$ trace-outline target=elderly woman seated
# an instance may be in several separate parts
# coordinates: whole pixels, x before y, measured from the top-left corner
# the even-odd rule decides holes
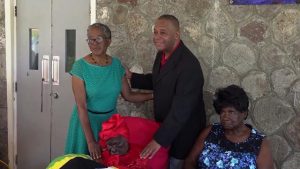
[[[102,129],[99,135],[100,145],[102,152],[100,162],[106,166],[112,166],[116,167],[120,169],[166,169],[168,165],[168,149],[161,147],[157,153],[150,159],[144,159],[140,158],[140,153],[144,148],[151,140],[156,131],[159,127],[159,123],[152,120],[135,117],[131,117],[127,116],[123,117],[118,114],[114,115],[107,121],[102,124]]]
[[[248,111],[249,101],[248,97],[243,89],[235,85],[232,85],[225,88],[220,89],[215,93],[215,97],[213,101],[213,105],[216,111],[220,116],[220,123],[211,125],[202,131],[197,140],[193,148],[185,162],[185,169],[209,169],[220,168],[227,169],[231,168],[248,169],[273,169],[273,163],[269,144],[264,135],[259,132],[250,125],[243,122],[248,117]]]

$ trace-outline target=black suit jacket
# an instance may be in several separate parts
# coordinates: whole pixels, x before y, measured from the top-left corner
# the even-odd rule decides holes
[[[161,126],[155,134],[154,139],[161,145],[165,147],[171,146],[170,152],[172,157],[180,159],[184,159],[188,154],[194,143],[199,133],[206,125],[206,117],[204,109],[203,96],[203,88],[204,80],[202,70],[199,61],[185,45],[181,41],[178,47],[169,58],[166,64],[161,67],[160,63],[162,56],[162,52],[158,52],[153,67],[152,74],[148,74],[144,75],[140,74],[133,74],[131,80],[131,84],[133,88],[146,89],[153,89],[154,97],[154,113],[156,121],[161,122]]]

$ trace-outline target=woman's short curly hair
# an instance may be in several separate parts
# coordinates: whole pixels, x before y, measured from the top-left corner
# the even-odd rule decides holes
[[[95,28],[98,29],[102,32],[104,37],[103,38],[107,39],[111,39],[111,32],[110,28],[106,25],[101,23],[95,23],[93,24],[88,26],[88,30],[87,30],[88,32],[91,28]]]
[[[230,85],[230,86],[223,88],[218,89],[215,94],[214,96],[213,103],[215,110],[219,115],[222,110],[222,109],[228,107],[232,107],[236,109],[237,111],[242,112],[248,112],[249,103],[249,99],[244,89],[236,85]]]

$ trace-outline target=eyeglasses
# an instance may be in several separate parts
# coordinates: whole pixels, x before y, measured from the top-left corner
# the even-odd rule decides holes
[[[100,43],[105,40],[104,39],[104,38],[100,36],[96,37],[98,38],[90,39],[91,38],[86,39],[86,40],[88,44],[97,43],[99,44]]]

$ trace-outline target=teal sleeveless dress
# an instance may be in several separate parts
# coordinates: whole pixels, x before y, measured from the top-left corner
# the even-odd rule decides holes
[[[105,66],[100,66],[91,64],[82,58],[78,60],[74,63],[70,74],[79,78],[84,81],[86,93],[86,99],[88,112],[88,116],[90,121],[91,128],[93,132],[94,137],[98,142],[98,134],[101,129],[102,122],[110,118],[112,115],[116,113],[116,106],[118,97],[121,91],[122,83],[122,78],[124,77],[125,71],[119,59],[112,57],[112,64]],[[77,106],[75,105],[72,112],[70,121],[69,126],[65,148],[65,154],[75,153],[76,154],[89,154],[88,148],[86,140],[81,124],[78,114]]]

